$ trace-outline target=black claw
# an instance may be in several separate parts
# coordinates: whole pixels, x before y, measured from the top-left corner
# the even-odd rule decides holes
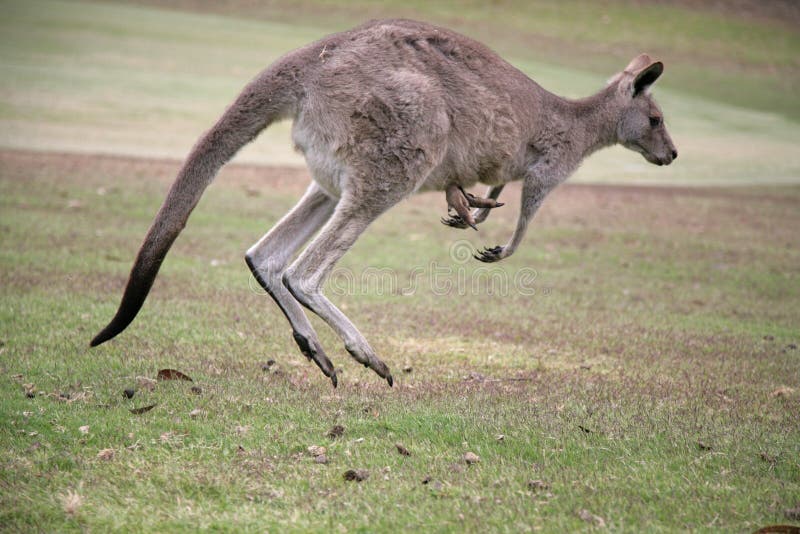
[[[334,388],[337,388],[338,384],[338,380],[335,371],[334,371],[332,375],[330,377],[331,380]]]
[[[440,221],[443,224],[454,228],[461,229],[465,228],[467,226],[462,219],[458,216],[453,216],[446,218],[441,218]]]
[[[501,207],[505,204],[503,203],[497,202],[496,206],[494,207]]]
[[[473,255],[474,258],[482,262],[489,263],[499,261],[499,255],[503,250],[501,246],[497,246],[492,248],[484,247],[484,250],[477,253]]]
[[[388,375],[386,378],[387,381],[390,387],[393,387],[393,379],[391,375]]]

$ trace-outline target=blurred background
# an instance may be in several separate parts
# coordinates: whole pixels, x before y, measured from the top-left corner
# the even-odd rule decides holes
[[[198,136],[214,122],[246,82],[283,53],[335,31],[346,29],[371,18],[408,17],[441,24],[484,42],[547,89],[570,98],[590,95],[640,51],[663,60],[666,72],[654,89],[682,157],[666,172],[619,148],[603,151],[586,162],[572,181],[628,183],[768,184],[800,182],[800,2],[788,0],[674,1],[623,0],[615,1],[564,0],[544,2],[514,0],[464,1],[385,0],[381,1],[277,0],[193,0],[86,2],[45,0],[0,2],[0,148],[183,159]],[[237,157],[237,161],[299,166],[304,163],[291,146],[288,123],[272,127]]]

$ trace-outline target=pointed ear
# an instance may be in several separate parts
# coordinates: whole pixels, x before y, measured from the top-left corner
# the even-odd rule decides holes
[[[650,64],[640,71],[636,73],[632,86],[633,88],[633,96],[636,96],[649,87],[658,79],[663,72],[663,63],[657,61]]]
[[[634,75],[641,71],[654,62],[648,54],[642,53],[636,57],[625,67],[624,72],[630,74]]]
[[[644,91],[658,79],[663,72],[663,62],[652,60],[650,56],[646,54],[641,54],[633,59],[624,70],[611,78],[608,82],[609,85],[618,83],[619,91],[634,97]]]

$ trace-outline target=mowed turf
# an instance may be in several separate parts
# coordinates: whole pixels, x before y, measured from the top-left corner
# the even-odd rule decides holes
[[[800,252],[800,187],[771,185],[798,182],[800,37],[785,4],[737,3],[748,12],[693,3],[607,2],[333,2],[326,0],[209,3],[186,0],[101,3],[46,1],[0,2],[0,342],[0,531],[80,531],[433,531],[750,531],[771,523],[800,524],[790,510],[800,506]],[[121,336],[91,351],[87,343],[114,314],[135,252],[186,152],[251,77],[286,51],[369,18],[399,15],[438,22],[485,41],[549,90],[573,97],[591,94],[641,50],[665,60],[666,72],[654,89],[681,154],[675,165],[658,169],[622,148],[600,152],[582,167],[572,182],[661,183],[670,187],[564,185],[548,199],[518,253],[497,265],[484,266],[469,257],[479,247],[504,243],[514,228],[519,187],[508,187],[502,207],[477,232],[452,230],[438,223],[446,208],[441,194],[415,196],[376,222],[342,261],[326,290],[331,299],[353,319],[394,372],[394,389],[356,363],[324,323],[311,317],[340,376],[338,390],[298,352],[285,319],[247,271],[242,254],[294,204],[310,181],[290,143],[287,123],[275,125],[236,159],[289,166],[269,168],[234,164],[223,170],[176,243],[139,317]],[[164,367],[190,374],[194,382],[152,381]],[[345,481],[347,470],[367,470],[364,482]],[[307,449],[326,447],[324,464]],[[750,187],[674,187],[734,183]],[[468,466],[466,452],[480,457]]]
[[[565,185],[548,199],[517,255],[489,268],[462,255],[467,250],[503,242],[513,229],[518,188],[510,187],[503,206],[477,232],[448,229],[437,221],[446,212],[442,194],[427,194],[407,201],[377,221],[343,260],[328,294],[362,329],[395,374],[394,389],[352,360],[325,324],[313,321],[339,373],[338,390],[298,352],[282,314],[252,281],[242,253],[291,206],[310,179],[293,168],[227,167],[207,193],[171,253],[139,318],[115,340],[90,351],[87,341],[113,316],[135,251],[178,167],[178,162],[0,151],[0,524],[7,531],[341,531],[566,531],[603,527],[617,531],[752,531],[767,524],[795,523],[784,515],[800,501],[800,356],[798,259],[800,188],[655,188]],[[166,367],[189,374],[195,382],[158,382],[150,392],[145,381]],[[307,447],[326,446],[327,463],[316,463]],[[369,471],[363,482],[343,480],[350,468]],[[326,436],[334,424],[344,427],[341,437]],[[152,411],[136,415],[129,410],[153,404]],[[479,463],[466,464],[467,451],[479,455]]]

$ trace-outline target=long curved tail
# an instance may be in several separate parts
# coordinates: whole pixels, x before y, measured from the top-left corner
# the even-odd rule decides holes
[[[160,266],[171,246],[184,227],[190,214],[221,167],[272,122],[291,113],[297,103],[296,80],[274,67],[264,72],[249,84],[213,127],[196,143],[169,191],[148,232],[134,262],[118,311],[110,323],[89,343],[94,347],[114,337],[125,329],[133,320],[141,308],[158,273]]]

